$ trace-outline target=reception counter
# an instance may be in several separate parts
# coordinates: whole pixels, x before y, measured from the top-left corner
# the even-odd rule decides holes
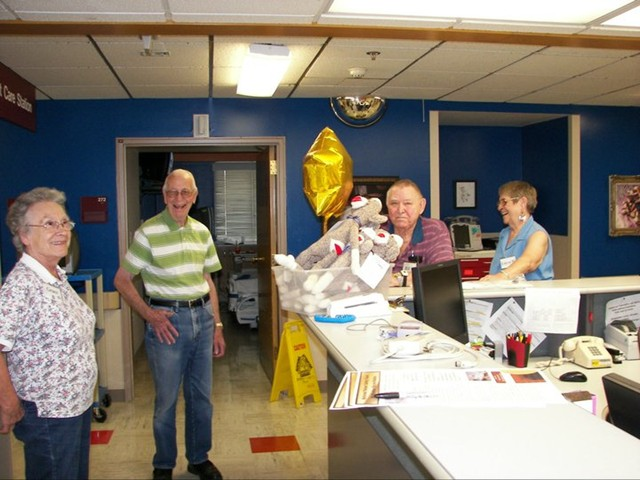
[[[514,298],[519,305],[524,308],[525,304],[525,293],[527,289],[552,288],[569,288],[579,290],[581,297],[577,335],[589,335],[604,337],[606,304],[613,299],[632,294],[640,293],[640,275],[597,277],[516,283],[504,282],[463,282],[463,290],[465,299],[478,299],[491,302],[495,313],[509,298]],[[572,335],[550,334],[536,351],[536,355],[554,355],[562,341]],[[413,312],[413,291],[411,287],[395,287],[389,289],[389,299],[393,300],[402,297],[409,312]]]
[[[640,471],[639,440],[576,405],[567,402],[539,408],[527,406],[506,408],[476,407],[382,407],[328,412],[329,478],[573,478],[637,478]],[[307,316],[304,320],[310,332],[326,347],[328,400],[332,400],[345,373],[354,370],[436,368],[455,368],[455,359],[371,363],[382,354],[378,326],[366,326],[371,319],[359,319],[349,325],[318,323]],[[639,291],[640,284],[623,277],[607,292]],[[623,374],[640,381],[640,361],[629,361],[624,364]],[[591,279],[582,282],[581,291],[605,293],[608,288]],[[476,361],[479,368],[509,368],[478,353]],[[551,372],[544,374],[563,391],[579,389],[580,385],[560,383],[552,366]],[[392,322],[412,318],[401,312],[394,312]],[[515,292],[493,291],[491,295],[511,297]],[[607,372],[592,373],[594,389],[598,387],[598,376]],[[360,330],[353,330],[355,324]]]

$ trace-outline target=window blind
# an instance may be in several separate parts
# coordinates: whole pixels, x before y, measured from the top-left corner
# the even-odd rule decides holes
[[[216,162],[212,167],[214,171],[214,195],[215,233],[216,239],[234,244],[255,244],[257,240],[256,215],[256,178],[255,167],[254,163],[236,162]]]

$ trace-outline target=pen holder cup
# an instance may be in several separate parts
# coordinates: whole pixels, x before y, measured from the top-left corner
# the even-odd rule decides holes
[[[526,343],[513,339],[507,338],[506,342],[507,350],[508,364],[515,367],[522,368],[527,366],[529,360],[530,348],[530,344]]]

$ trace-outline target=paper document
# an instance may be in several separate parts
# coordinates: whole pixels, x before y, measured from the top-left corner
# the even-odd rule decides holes
[[[484,339],[485,333],[483,327],[488,324],[491,317],[491,313],[493,308],[493,303],[486,301],[475,299],[465,299],[465,306],[468,328],[469,338],[473,340],[479,337]]]
[[[423,369],[415,370],[403,370],[355,371],[347,372],[343,378],[330,407],[331,410],[389,406],[501,407],[543,407],[550,404],[559,404],[567,402],[560,392],[538,370],[516,369]]]
[[[525,331],[532,334],[532,338],[530,350],[532,353],[542,342],[547,336],[543,333],[534,333],[524,329],[523,322],[525,312],[514,298],[509,298],[491,317],[490,321],[483,326],[484,334],[493,341],[504,343],[507,334],[521,331]]]
[[[640,294],[635,294],[618,298],[611,300],[606,303],[605,321],[605,325],[608,325],[616,320],[632,320],[636,325],[640,325]]]
[[[578,289],[564,288],[530,288],[525,293],[525,313],[522,327],[525,331],[565,334],[577,333],[580,301],[580,293]]]

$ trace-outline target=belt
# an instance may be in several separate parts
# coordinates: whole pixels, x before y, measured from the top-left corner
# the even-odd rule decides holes
[[[149,298],[148,301],[149,305],[154,306],[172,307],[181,308],[192,308],[204,306],[208,302],[210,297],[209,294],[207,294],[199,298],[191,300],[173,300],[163,299]]]

